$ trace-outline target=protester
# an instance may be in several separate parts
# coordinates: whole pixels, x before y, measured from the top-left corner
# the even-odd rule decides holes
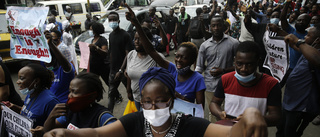
[[[308,125],[320,112],[319,100],[320,98],[319,90],[320,80],[320,54],[319,50],[320,44],[320,24],[316,24],[315,26],[311,28],[306,36],[304,41],[300,39],[296,36],[291,34],[285,37],[285,41],[289,46],[298,51],[302,53],[302,55],[299,59],[296,66],[292,71],[289,76],[286,82],[286,86],[284,94],[282,115],[281,122],[277,127],[278,131],[276,132],[277,137],[288,137],[295,136],[299,137],[303,135],[303,132]]]
[[[38,64],[29,64],[19,70],[17,84],[21,93],[24,95],[27,95],[25,99],[24,104],[22,107],[12,103],[8,104],[8,107],[17,113],[19,113],[23,116],[27,117],[33,121],[33,128],[38,126],[42,126],[52,110],[55,105],[59,103],[58,99],[55,96],[49,89],[51,87],[52,81],[54,77],[52,71],[48,70],[44,67]]]
[[[104,33],[104,26],[100,23],[96,22],[92,22],[90,27],[89,33],[90,37],[94,37],[93,38],[90,45],[89,43],[90,52],[89,63],[89,72],[93,73],[99,76],[104,80],[105,84],[109,86],[109,82],[110,64],[109,59],[108,54],[109,56],[108,49],[108,40],[100,34]]]
[[[170,46],[170,41],[172,40],[174,45],[175,51],[176,53],[177,49],[177,43],[176,39],[177,29],[177,24],[178,20],[174,15],[174,9],[170,9],[169,12],[169,17],[168,15],[165,21],[166,31],[166,33],[168,41],[168,43],[166,47],[166,53],[168,53],[164,56],[169,56]]]
[[[140,79],[139,85],[142,96],[141,103],[143,108],[142,112],[133,113],[126,115],[119,120],[111,124],[99,128],[81,129],[74,131],[62,129],[55,129],[45,134],[44,137],[59,137],[66,136],[70,137],[75,136],[111,136],[115,137],[138,136],[175,136],[179,137],[188,136],[208,136],[212,137],[231,136],[242,136],[267,137],[267,130],[266,125],[259,111],[253,108],[250,108],[245,111],[242,119],[238,123],[233,126],[225,126],[212,124],[208,121],[203,119],[182,114],[171,114],[169,110],[173,107],[175,82],[173,77],[166,69],[154,67],[149,69],[146,73],[144,73]]]
[[[21,107],[23,106],[23,101],[22,101],[20,96],[16,91],[12,81],[10,72],[9,70],[4,63],[0,59],[0,102],[5,103],[5,104],[12,103],[17,105]]]
[[[72,59],[67,60],[66,55],[71,58],[71,55],[69,50],[67,46],[66,46],[60,41],[61,33],[58,31],[52,31],[50,35],[50,33],[46,34],[46,38],[48,39],[48,43],[52,57],[52,61],[49,63],[44,64],[46,65],[47,69],[52,70],[54,73],[54,78],[51,88],[50,86],[50,91],[52,91],[59,100],[62,104],[63,103],[67,102],[69,90],[69,85],[71,80],[74,78],[75,74],[75,70],[72,64],[72,62],[68,61]],[[64,51],[62,50],[66,51],[68,52],[62,52]]]
[[[249,107],[253,107],[258,109],[263,115],[268,126],[276,126],[281,116],[281,89],[279,84],[277,80],[269,75],[257,72],[257,68],[259,61],[263,58],[261,58],[259,46],[254,42],[247,41],[239,44],[235,57],[234,65],[236,71],[231,72],[223,75],[219,81],[213,97],[211,101],[210,108],[211,113],[219,119],[234,119],[238,120],[241,119],[242,112]],[[221,105],[224,100],[225,101],[224,110],[222,112]]]
[[[178,44],[179,46],[182,42],[186,42],[188,41],[188,37],[187,32],[189,27],[190,15],[185,12],[185,7],[181,7],[180,10],[180,15],[178,17],[178,35],[177,33],[178,39]]]
[[[199,72],[200,74],[204,72],[204,77],[206,88],[206,92],[205,92],[207,108],[209,108],[209,105],[212,98],[216,89],[216,86],[222,74],[233,71],[235,69],[233,65],[233,60],[236,52],[235,52],[239,44],[237,40],[223,33],[225,29],[224,21],[222,17],[216,16],[211,19],[210,27],[212,34],[212,38],[207,40],[200,46],[199,53],[197,59],[197,63],[195,71]],[[209,121],[214,121],[214,119],[209,111],[205,111],[209,113]]]
[[[60,31],[55,30],[51,30],[51,34],[53,39],[52,40],[53,44],[57,47],[62,54],[68,61],[68,62],[73,63],[73,61],[70,49],[69,48],[62,40],[61,42],[62,33],[58,32]]]
[[[127,83],[127,78],[123,77],[119,80],[115,80],[115,74],[119,71],[121,71],[120,66],[121,68],[122,63],[129,51],[131,51],[133,48],[132,44],[132,40],[129,33],[119,27],[120,20],[119,19],[119,14],[116,12],[110,12],[108,18],[109,22],[109,26],[114,30],[109,34],[110,45],[109,49],[110,57],[110,66],[109,83],[109,87],[108,96],[109,100],[108,101],[108,108],[112,113],[114,106],[115,102],[120,103],[122,102],[122,97],[118,90],[118,87],[121,81],[126,87]]]
[[[201,44],[204,42],[204,36],[205,30],[203,17],[202,10],[201,8],[197,8],[196,11],[196,16],[191,20],[189,24],[189,28],[187,33],[191,38],[191,42],[195,44],[199,50]]]
[[[72,34],[70,32],[71,28],[72,29],[68,20],[65,20],[62,25],[63,31],[63,32],[62,36],[63,40],[62,42],[67,46],[68,46],[69,49],[71,54],[73,67],[74,67],[77,75],[79,73],[78,66],[77,55],[76,57],[75,47],[73,43]]]
[[[167,44],[168,46],[168,41],[166,35],[166,33],[163,28],[162,25],[154,25],[157,29],[155,30],[153,29],[152,24],[160,24],[157,22],[161,22],[157,19],[159,18],[153,18],[153,21],[147,19],[143,20],[141,25],[144,27],[146,27],[150,29],[153,37],[151,40],[152,43],[154,48],[155,49],[159,52],[161,52],[165,50],[166,46]],[[155,31],[159,31],[159,35],[155,32]],[[168,55],[169,54],[165,55],[168,56]]]
[[[108,124],[112,123],[116,121],[116,119],[108,109],[94,101],[100,101],[103,97],[103,93],[104,89],[98,75],[91,73],[87,73],[83,72],[76,76],[70,83],[70,92],[68,98],[68,102],[66,103],[57,104],[53,109],[44,124],[43,129],[39,127],[31,130],[34,134],[40,135],[51,130],[55,128],[66,128],[72,130],[72,128],[94,128],[104,126]]]
[[[67,19],[68,20],[71,22],[75,22],[75,20],[72,12],[71,11],[71,7],[67,5],[66,7],[65,16]]]
[[[196,61],[197,52],[197,48],[194,44],[189,42],[185,43],[182,43],[179,47],[176,55],[175,60],[176,65],[162,58],[154,49],[150,41],[143,32],[139,22],[135,17],[133,12],[126,14],[127,19],[135,26],[140,36],[139,40],[141,41],[144,48],[145,52],[151,56],[154,61],[162,67],[166,69],[174,76],[176,83],[175,90],[178,92],[177,97],[188,101],[193,103],[196,101],[197,104],[202,104],[204,107],[204,94],[205,86],[203,78],[199,73],[195,72],[190,69],[191,65]],[[160,26],[160,22],[156,22],[156,26]]]
[[[85,22],[85,30],[89,30],[90,28],[90,23],[92,22],[92,18],[90,14],[86,14],[86,18],[87,18]]]

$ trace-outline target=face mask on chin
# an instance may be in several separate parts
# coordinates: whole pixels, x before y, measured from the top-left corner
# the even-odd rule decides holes
[[[190,67],[192,66],[186,66],[186,67],[179,69],[177,69],[178,74],[181,75],[187,74],[190,70],[191,71]]]
[[[35,82],[33,81],[30,85],[30,86],[21,90],[19,90],[20,93],[24,95],[28,95],[33,93],[35,90],[35,86],[33,89],[29,90],[31,85]]]
[[[237,73],[237,71],[235,71],[236,73],[234,75],[238,80],[242,82],[247,83],[255,79],[256,78],[254,74],[256,72],[254,72],[251,74],[247,76],[241,76],[241,75]]]

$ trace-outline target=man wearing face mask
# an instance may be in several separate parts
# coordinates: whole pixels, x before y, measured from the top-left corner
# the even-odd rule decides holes
[[[302,14],[298,16],[295,26],[295,28],[294,28],[291,26],[289,24],[286,17],[288,8],[291,3],[291,0],[287,0],[282,11],[280,18],[281,22],[281,26],[283,30],[290,34],[292,34],[299,38],[300,39],[304,39],[304,38],[307,34],[306,28],[308,28],[311,18],[308,14]],[[296,65],[299,58],[300,58],[301,54],[300,52],[295,50],[291,47],[289,47],[289,59],[290,65],[288,70],[280,84],[283,87],[289,75]]]
[[[109,17],[108,15],[109,25],[113,30],[109,36],[110,48],[109,46],[110,60],[110,66],[109,83],[109,87],[108,96],[109,100],[108,104],[108,108],[112,113],[114,106],[115,102],[119,103],[123,100],[122,99],[121,95],[118,90],[118,87],[121,81],[126,87],[127,83],[127,79],[124,77],[121,78],[121,80],[115,79],[115,75],[118,71],[122,73],[121,67],[122,63],[129,51],[133,50],[133,45],[132,40],[129,33],[119,27],[120,20],[119,19],[119,14],[116,12],[110,12]]]
[[[210,108],[211,113],[220,119],[226,119],[237,120],[241,119],[242,114],[246,108],[252,107],[256,108],[261,111],[262,115],[264,115],[265,120],[268,126],[275,126],[280,119],[281,115],[281,88],[276,79],[266,74],[261,73],[257,72],[257,68],[260,57],[260,52],[259,47],[256,42],[247,41],[241,43],[238,47],[235,57],[234,63],[235,71],[226,74],[222,76],[217,85],[215,93],[211,101]],[[221,105],[224,100],[225,102],[224,108],[225,112],[221,110]]]

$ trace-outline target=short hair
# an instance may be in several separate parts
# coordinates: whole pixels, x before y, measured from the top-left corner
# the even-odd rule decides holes
[[[45,89],[49,89],[51,87],[52,83],[52,82],[54,79],[54,73],[50,70],[49,70],[43,66],[39,64],[31,63],[29,64],[28,64],[24,67],[28,67],[32,69],[33,70],[33,74],[34,78],[38,78],[40,79],[39,83],[40,84],[35,87],[36,88]]]
[[[184,6],[180,8],[181,10],[183,8],[185,11],[185,7]]]
[[[150,29],[146,27],[142,27],[142,29],[146,35],[149,40],[152,40],[153,36]]]
[[[103,29],[105,29],[103,25],[102,24],[97,22],[93,22],[91,26],[94,33],[99,34],[97,35],[103,34],[105,30]]]
[[[255,42],[251,41],[243,41],[245,42],[240,42],[240,43],[236,51],[236,53],[240,52],[245,53],[254,53],[256,58],[259,59],[261,58],[260,49],[259,45]]]
[[[194,43],[190,42],[184,42],[180,44],[178,48],[178,49],[182,47],[184,47],[188,49],[191,61],[193,64],[196,60],[198,55],[198,49],[196,45]]]
[[[203,12],[202,8],[197,8],[196,10],[196,14],[199,15]]]
[[[301,16],[305,16],[306,18],[306,20],[309,24],[311,20],[311,18],[307,13],[303,13],[303,14],[298,15]]]
[[[153,6],[149,8],[152,9],[154,11],[156,11],[156,7]]]
[[[52,30],[51,32],[55,33],[57,36],[57,37],[61,38],[62,35],[61,32],[60,32],[57,30]]]
[[[119,20],[119,14],[117,12],[113,11],[112,10],[109,14],[109,16],[113,14],[114,15],[116,15],[118,20]]]
[[[86,90],[90,92],[95,92],[96,90],[97,94],[97,98],[96,99],[98,103],[103,97],[103,92],[105,91],[103,87],[102,83],[98,75],[94,74],[95,73],[81,72],[83,73],[79,73],[75,78],[75,79],[79,79],[85,83],[86,89]]]
[[[216,16],[213,16],[211,20],[215,18],[219,19],[219,22],[222,24],[224,24],[224,17],[223,17],[219,15],[214,15]],[[224,11],[223,10],[224,14],[223,16],[226,16],[226,12]]]

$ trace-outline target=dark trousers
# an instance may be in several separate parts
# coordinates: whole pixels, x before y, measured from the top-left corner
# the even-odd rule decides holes
[[[116,73],[112,73],[112,71],[109,75],[109,82],[108,99],[108,109],[112,112],[113,112],[114,104],[115,106],[115,101],[120,98],[121,95],[120,94],[118,90],[118,88],[120,84],[121,81],[125,86],[126,88],[127,84],[127,80],[126,77],[122,76],[121,79],[122,80],[115,81],[114,78]]]
[[[284,109],[282,111],[282,116],[281,121],[277,127],[276,137],[301,137],[303,133],[303,132],[308,125],[317,115],[318,114],[313,114],[305,112],[295,111],[288,111]]]
[[[101,77],[107,86],[109,86],[109,80],[110,66],[106,64],[101,64],[103,65],[95,65],[97,66],[90,65],[90,69],[89,69],[91,73],[93,73],[97,75],[101,76]]]

